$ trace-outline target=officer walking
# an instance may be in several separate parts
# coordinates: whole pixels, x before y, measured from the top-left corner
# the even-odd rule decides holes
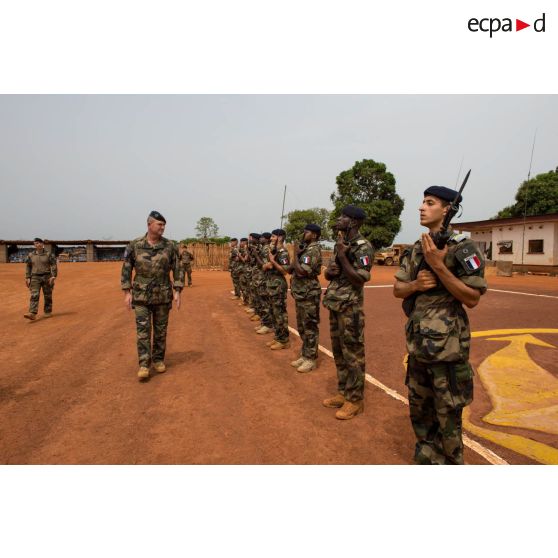
[[[411,423],[417,440],[415,448],[414,461],[419,464],[463,464],[462,409],[471,403],[473,398],[473,371],[468,361],[471,335],[468,318],[463,305],[472,308],[478,304],[481,295],[485,293],[487,286],[484,276],[484,258],[474,242],[464,236],[452,233],[447,245],[441,250],[437,248],[431,236],[439,232],[445,216],[459,192],[440,186],[432,186],[424,191],[424,198],[420,208],[420,224],[430,229],[402,257],[399,271],[395,274],[394,296],[415,302],[407,310],[406,341],[409,354],[406,381],[408,387]],[[423,260],[429,265],[424,268]]]
[[[307,224],[304,229],[302,243],[295,245],[295,256],[290,270],[292,274],[291,283],[291,294],[295,302],[297,322],[297,326],[302,342],[301,356],[290,364],[300,372],[308,372],[316,368],[318,354],[319,332],[319,309],[321,293],[321,286],[318,278],[321,273],[322,260],[321,251],[318,241],[321,235],[321,228],[315,224]]]
[[[330,261],[325,272],[326,279],[331,281],[324,296],[323,305],[330,310],[330,333],[338,380],[338,394],[323,400],[323,406],[338,409],[335,416],[339,419],[351,419],[363,411],[364,405],[365,359],[364,335],[363,286],[370,278],[370,272],[373,260],[373,249],[370,243],[358,232],[367,215],[361,208],[351,205],[344,207],[335,227],[338,233],[338,239],[334,249],[334,256]]]
[[[147,218],[147,234],[130,242],[125,251],[121,277],[121,287],[125,292],[125,304],[128,309],[135,309],[137,333],[137,347],[140,367],[137,375],[140,380],[146,380],[150,374],[149,368],[152,363],[155,371],[161,373],[166,371],[164,360],[169,312],[171,308],[174,288],[174,299],[178,311],[181,300],[181,291],[184,286],[184,271],[180,264],[180,259],[175,243],[163,236],[166,220],[158,211],[152,211]],[[171,284],[169,274],[172,270],[174,284]],[[132,281],[132,269],[136,270]],[[151,341],[153,329],[153,343]]]
[[[47,252],[44,248],[44,242],[41,238],[35,237],[34,242],[35,250],[30,253],[26,259],[26,273],[25,278],[27,287],[30,291],[30,297],[29,312],[23,316],[32,321],[37,319],[41,288],[43,290],[44,302],[44,317],[49,318],[52,314],[52,293],[57,275],[57,265],[56,258],[52,252]]]

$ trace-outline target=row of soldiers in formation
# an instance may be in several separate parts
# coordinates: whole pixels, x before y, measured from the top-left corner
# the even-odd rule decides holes
[[[430,230],[402,255],[400,268],[395,276],[394,295],[407,301],[405,334],[408,356],[406,383],[408,387],[411,423],[416,437],[414,460],[421,464],[463,464],[462,411],[473,399],[473,372],[469,363],[470,329],[464,306],[475,307],[487,287],[484,277],[484,260],[475,243],[462,235],[452,234],[444,249],[438,249],[430,236],[439,231],[453,201],[462,202],[456,191],[442,186],[431,186],[425,190],[420,210],[420,224]],[[320,228],[311,224],[305,228],[303,241],[296,247],[292,263],[284,245],[285,235],[281,229],[262,235],[252,234],[231,249],[231,270],[235,292],[246,303],[254,321],[259,320],[258,332],[274,331],[274,339],[268,343],[273,351],[289,347],[288,315],[286,310],[287,274],[291,275],[291,291],[296,304],[298,330],[303,342],[300,358],[291,363],[303,372],[312,370],[316,366],[321,286],[318,279],[321,269]],[[335,225],[338,236],[333,255],[324,272],[328,285],[321,304],[329,310],[330,336],[337,374],[337,392],[323,401],[324,406],[336,409],[338,419],[351,419],[363,411],[365,372],[363,291],[365,283],[369,280],[373,258],[372,245],[358,232],[367,215],[361,208],[351,205],[344,207]],[[132,241],[126,248],[121,276],[125,307],[135,310],[139,367],[138,378],[145,382],[150,376],[150,367],[161,374],[167,369],[164,361],[169,312],[173,301],[179,310],[185,275],[183,259],[175,243],[163,236],[166,220],[158,211],[152,211],[148,216],[146,234]],[[33,293],[39,286],[45,291],[45,311],[52,312],[46,297],[56,278],[56,260],[44,250],[41,239],[36,239],[36,249],[27,262],[26,280]]]

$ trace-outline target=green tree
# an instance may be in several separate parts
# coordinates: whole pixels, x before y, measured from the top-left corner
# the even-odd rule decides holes
[[[330,211],[324,208],[311,208],[303,210],[295,210],[287,214],[287,221],[284,226],[286,234],[286,240],[289,242],[297,241],[301,239],[304,228],[306,224],[313,223],[318,225],[322,228],[321,240],[332,240],[332,234],[329,225],[329,219]]]
[[[218,227],[212,218],[208,217],[203,217],[199,219],[195,228],[198,238],[208,239],[210,237],[216,237],[218,234]]]
[[[369,159],[355,162],[353,168],[341,172],[336,179],[337,191],[332,193],[330,198],[335,207],[330,216],[330,225],[334,224],[344,206],[351,204],[361,207],[366,213],[367,217],[360,230],[362,235],[370,241],[375,249],[391,245],[395,237],[401,229],[400,215],[404,207],[404,201],[396,192],[396,181],[392,173],[388,172],[385,164]]]
[[[554,171],[550,171],[536,176],[528,181],[524,181],[519,187],[515,197],[516,203],[506,207],[499,212],[494,218],[518,217],[523,215],[526,209],[526,215],[540,215],[554,213],[558,213],[558,168]]]

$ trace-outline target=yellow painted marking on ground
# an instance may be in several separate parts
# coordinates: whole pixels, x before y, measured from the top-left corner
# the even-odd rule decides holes
[[[470,410],[467,406],[463,412],[463,427],[472,433],[476,435],[515,452],[528,457],[540,463],[547,464],[558,464],[558,450],[549,446],[521,436],[488,429],[477,426],[470,421]]]
[[[508,463],[499,456],[487,448],[463,434],[463,441],[464,445],[470,448],[490,463],[496,465],[507,465]],[[369,374],[365,375],[367,381],[371,383],[392,397],[407,405],[409,404],[407,399],[395,390],[389,388]],[[319,345],[319,350],[331,358],[333,358],[333,353],[323,346]],[[300,337],[299,331],[289,325],[289,331],[290,331],[297,336]]]
[[[493,410],[482,419],[489,424],[530,429],[558,435],[558,380],[550,373],[541,367],[530,358],[526,348],[527,344],[531,344],[555,349],[554,346],[539,340],[530,334],[507,336],[497,338],[491,337],[487,341],[511,341],[507,346],[488,356],[478,367],[479,376],[492,402]]]
[[[529,333],[533,334],[538,333],[553,333],[558,334],[558,329],[554,328],[526,328],[522,329],[503,329],[489,330],[477,332],[472,332],[471,337],[475,338],[484,337],[489,337],[502,335],[525,334]]]

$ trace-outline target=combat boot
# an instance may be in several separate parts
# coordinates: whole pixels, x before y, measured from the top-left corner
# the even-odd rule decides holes
[[[270,346],[270,349],[273,350],[278,350],[290,348],[290,342],[288,341],[284,343],[278,341],[274,341],[276,342]]]
[[[44,314],[44,318],[48,318],[52,317],[52,313],[50,312],[45,312]]]
[[[305,360],[304,357],[301,357],[296,360],[291,362],[290,365],[294,367],[294,368],[298,368],[304,361]]]
[[[261,317],[259,315],[255,314],[250,317],[251,322],[252,321],[260,321],[261,319]]]
[[[264,325],[258,329],[257,328],[256,333],[261,335],[269,333],[273,330]]]
[[[237,296],[231,296],[230,299],[233,300],[237,300],[240,298]]]
[[[149,378],[149,369],[146,367],[143,366],[139,368],[137,375],[140,380],[144,380],[148,378]]]
[[[159,373],[164,373],[166,370],[166,365],[162,361],[160,362],[154,362],[153,365],[154,370]]]
[[[338,410],[335,415],[337,419],[344,420],[352,419],[359,414],[363,412],[364,406],[363,400],[354,402],[346,401],[341,409]]]
[[[250,307],[249,307],[244,311],[249,314],[253,314],[255,313],[255,309],[254,309]]]
[[[270,341],[268,341],[266,342],[266,346],[270,347],[276,343],[278,342],[274,339]]]
[[[36,320],[37,319],[37,315],[38,314],[29,312],[29,313],[24,314],[24,318],[28,319],[32,321]]]
[[[316,367],[316,361],[308,359],[304,359],[304,360],[301,364],[297,369],[298,372],[303,373],[309,372],[315,369]]]
[[[342,408],[345,403],[345,399],[343,395],[342,394],[338,394],[334,396],[326,399],[322,402],[323,406],[330,408]]]

